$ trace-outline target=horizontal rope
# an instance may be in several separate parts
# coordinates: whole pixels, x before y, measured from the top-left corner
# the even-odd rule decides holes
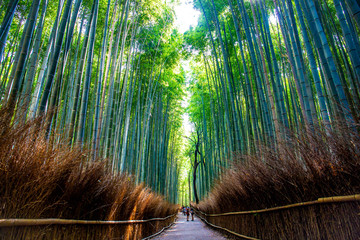
[[[207,224],[215,228],[223,230],[229,233],[238,237],[240,237],[244,239],[255,240],[259,240],[259,239],[251,237],[237,233],[226,228],[221,227],[208,222],[207,220],[203,218],[198,214],[197,215],[198,217]],[[196,209],[195,212],[197,212]]]
[[[318,200],[306,202],[298,203],[282,206],[264,209],[258,210],[243,211],[235,212],[231,212],[215,214],[209,214],[199,211],[202,214],[208,217],[215,217],[231,215],[243,215],[261,213],[283,210],[293,208],[306,206],[319,204],[332,203],[349,202],[356,201],[360,201],[360,194],[354,194],[356,195],[340,196],[328,197],[322,198],[318,198]]]
[[[163,218],[155,218],[143,220],[135,220],[113,221],[106,221],[88,220],[84,220],[62,219],[57,219],[53,218],[43,219],[0,219],[0,227],[7,227],[30,226],[53,225],[112,225],[133,224],[137,224],[150,222],[155,221],[163,221],[176,215],[178,213],[176,213]]]
[[[171,223],[167,226],[163,228],[158,232],[152,235],[142,239],[143,240],[147,240],[152,238],[160,234],[165,230],[171,227],[176,223],[174,222]]]

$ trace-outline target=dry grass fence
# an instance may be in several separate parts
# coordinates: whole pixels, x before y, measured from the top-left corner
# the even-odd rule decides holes
[[[239,156],[240,161],[229,170],[217,184],[207,199],[194,207],[198,210],[198,214],[210,223],[237,233],[257,239],[359,239],[360,233],[360,202],[354,198],[360,193],[360,134],[339,126],[336,132],[327,132],[305,133],[301,136],[289,138],[287,142],[279,145],[276,153],[271,149],[263,149],[255,156]],[[327,197],[351,195],[350,201],[330,201]],[[221,214],[228,212],[239,212],[231,214]],[[294,203],[310,202],[303,204]],[[282,207],[291,204],[296,205]],[[322,198],[319,203],[318,198]]]
[[[87,152],[76,149],[70,150],[66,144],[51,145],[45,140],[41,125],[41,118],[22,125],[9,123],[6,109],[2,108],[0,112],[0,219],[45,219],[50,218],[105,221],[138,220],[157,218],[162,218],[175,214],[177,206],[167,203],[162,197],[155,194],[143,185],[136,186],[130,176],[124,175],[115,175],[107,169],[106,163],[99,161],[90,162]],[[140,222],[129,224],[102,225],[98,224],[73,224],[69,225],[55,224],[50,224],[38,226],[26,226],[0,227],[0,239],[140,239],[155,233],[171,223],[175,215],[163,221]]]

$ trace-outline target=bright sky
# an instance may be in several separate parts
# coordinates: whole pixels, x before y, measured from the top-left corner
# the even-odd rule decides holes
[[[179,0],[180,4],[180,5],[175,7],[175,11],[177,19],[176,18],[175,25],[179,26],[178,27],[181,34],[188,30],[191,26],[195,27],[197,25],[198,19],[200,15],[200,12],[194,9],[193,6],[193,1],[191,0]]]
[[[185,131],[184,134],[185,136],[190,137],[191,131],[192,133],[193,127],[191,123],[190,124],[189,116],[186,112],[183,116],[183,126]],[[189,80],[189,76],[190,70],[191,72],[189,60],[186,61],[182,60],[181,63],[185,71],[186,81],[186,85],[188,85]],[[181,105],[184,108],[188,107],[189,103],[188,102],[190,99],[189,92],[186,91],[187,96],[186,96]]]
[[[193,6],[193,1],[191,0],[179,0],[180,4],[179,5],[175,7],[176,19],[175,24],[178,28],[181,34],[182,33],[183,33],[190,29],[190,25],[191,26],[195,27],[197,25],[198,19],[200,15],[200,12],[194,9]],[[184,114],[183,118],[183,124],[185,132],[185,136],[190,136],[191,131],[192,127],[189,121],[189,117],[188,114]],[[186,76],[190,70],[189,62],[187,61],[182,61],[182,66],[183,64],[184,69],[187,73]],[[189,97],[186,97],[182,103],[182,105],[185,109],[188,105],[188,101]]]
[[[200,13],[193,8],[193,0],[179,0],[180,4],[175,7],[175,11],[176,17],[175,24],[178,28],[180,33],[183,33],[190,29],[190,26],[196,27]],[[183,116],[183,120],[184,136],[189,138],[191,133],[193,128],[189,120],[189,116],[186,112]],[[182,60],[181,64],[185,71],[186,77],[186,82],[188,85],[189,79],[189,74],[191,70],[189,60],[186,61]],[[182,181],[189,175],[190,167],[190,159],[188,159],[187,164],[182,168],[181,173],[180,172]],[[188,91],[186,96],[181,104],[183,108],[187,108],[189,104],[188,102],[190,98]],[[185,189],[187,189],[189,185],[185,184]],[[183,148],[184,152],[185,145],[184,143]],[[188,199],[184,199],[186,203]]]
[[[193,126],[191,125],[188,113],[185,113],[183,116],[183,120],[184,134],[186,137],[190,137],[190,135],[193,129]],[[182,103],[182,107],[185,108],[187,107],[189,103],[188,102],[188,98],[190,97],[186,97]]]

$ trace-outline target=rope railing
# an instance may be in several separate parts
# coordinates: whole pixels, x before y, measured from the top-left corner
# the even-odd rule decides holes
[[[88,220],[61,219],[52,218],[42,219],[0,219],[0,228],[3,227],[7,227],[30,226],[53,225],[111,225],[134,224],[138,224],[150,222],[155,221],[164,221],[176,215],[178,213],[176,213],[163,218],[155,218],[143,220],[133,220],[111,221]]]
[[[283,210],[294,208],[314,205],[332,203],[336,203],[349,202],[360,201],[360,194],[354,194],[356,195],[340,196],[318,198],[318,200],[299,203],[291,204],[283,206],[257,210],[243,211],[235,212],[231,212],[215,214],[208,214],[196,209],[195,210],[196,215],[203,221],[210,226],[215,228],[220,229],[243,239],[258,240],[257,238],[251,237],[235,232],[223,227],[213,224],[209,222],[205,218],[200,215],[207,217],[217,217],[233,215],[245,215],[261,213],[278,211]]]
[[[291,204],[283,206],[257,210],[243,211],[235,212],[231,212],[215,214],[208,214],[198,210],[202,215],[209,217],[217,217],[231,215],[243,215],[261,213],[275,211],[283,210],[293,208],[306,206],[313,205],[331,203],[338,203],[345,202],[360,201],[360,194],[354,194],[356,195],[340,196],[318,198],[317,200],[299,203]]]
[[[219,229],[220,229],[229,233],[236,236],[244,239],[253,240],[260,240],[256,238],[255,238],[240,234],[223,227],[219,226],[216,225],[209,222],[204,218],[202,217],[198,214],[196,214],[199,218],[207,224],[211,226],[212,227]],[[195,210],[195,213],[200,211]]]
[[[176,223],[173,222],[171,223],[167,226],[163,228],[158,232],[150,236],[144,238],[141,240],[147,240],[159,235],[165,230],[171,227]]]

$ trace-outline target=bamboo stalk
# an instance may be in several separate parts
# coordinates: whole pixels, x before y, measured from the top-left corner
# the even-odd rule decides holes
[[[299,207],[322,204],[327,203],[338,203],[345,202],[360,201],[360,194],[356,194],[354,195],[342,196],[338,196],[319,198],[317,200],[293,204],[282,206],[270,208],[257,210],[244,211],[236,212],[231,212],[216,214],[207,214],[203,212],[199,211],[197,211],[208,217],[217,217],[231,215],[243,215],[260,213],[276,211],[289,209]]]
[[[54,225],[113,225],[132,224],[136,224],[145,223],[153,221],[164,221],[172,217],[178,213],[176,213],[163,218],[155,218],[143,220],[135,220],[113,221],[107,221],[89,220],[85,220],[63,219],[50,218],[46,219],[0,219],[0,228],[3,227],[10,227],[27,226],[31,226]]]

